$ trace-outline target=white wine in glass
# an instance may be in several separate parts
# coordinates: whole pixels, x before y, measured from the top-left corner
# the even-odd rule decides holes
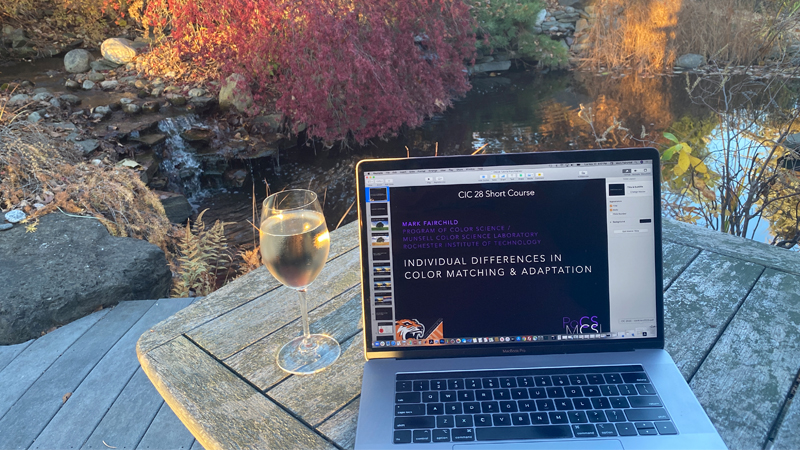
[[[323,214],[315,193],[307,190],[289,190],[273,194],[264,201],[260,231],[260,247],[265,265],[273,276],[285,285],[298,291],[300,299],[303,335],[285,344],[278,353],[277,360],[279,367],[288,372],[298,374],[310,374],[320,371],[335,361],[341,353],[338,342],[330,336],[310,333],[307,308],[306,289],[321,271],[327,259],[330,245],[330,239]]]

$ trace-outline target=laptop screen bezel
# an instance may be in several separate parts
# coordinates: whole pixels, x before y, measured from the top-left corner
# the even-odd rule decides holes
[[[648,348],[664,348],[664,327],[662,229],[660,184],[660,159],[658,151],[653,148],[628,148],[601,150],[577,150],[546,152],[448,156],[393,159],[368,159],[360,161],[356,166],[356,174],[362,290],[362,324],[364,328],[364,351],[367,359],[392,358],[430,358],[480,356],[495,356],[519,354],[548,354],[614,351],[629,351]],[[540,342],[534,344],[510,342],[489,345],[473,344],[404,348],[396,347],[376,349],[369,345],[373,340],[370,313],[372,295],[369,283],[370,277],[368,259],[368,252],[370,248],[366,210],[365,189],[366,185],[365,172],[468,167],[482,166],[486,167],[516,165],[556,164],[628,160],[649,160],[653,166],[652,190],[653,194],[656,298],[657,336],[644,338],[574,341]]]

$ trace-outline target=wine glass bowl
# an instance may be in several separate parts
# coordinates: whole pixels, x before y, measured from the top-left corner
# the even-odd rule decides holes
[[[308,374],[318,372],[334,362],[341,352],[338,342],[330,336],[310,333],[306,294],[306,289],[320,273],[327,259],[330,246],[330,238],[323,213],[315,192],[297,189],[278,192],[264,200],[260,227],[260,246],[264,264],[273,276],[284,285],[297,291],[299,295],[303,328],[303,335],[294,339],[283,346],[277,356],[277,363],[285,371],[297,374]]]

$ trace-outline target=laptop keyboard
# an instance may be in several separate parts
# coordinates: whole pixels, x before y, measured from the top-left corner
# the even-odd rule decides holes
[[[669,435],[678,433],[642,365],[546,369],[525,369],[402,374],[396,376],[393,442],[397,444],[537,439],[580,438]]]

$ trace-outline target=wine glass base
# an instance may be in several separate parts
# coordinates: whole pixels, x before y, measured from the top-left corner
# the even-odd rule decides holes
[[[340,355],[341,351],[339,344],[335,339],[329,336],[318,334],[312,334],[307,339],[302,336],[298,337],[287,343],[282,347],[277,356],[277,362],[280,368],[285,371],[294,374],[312,374],[322,370],[337,360]]]

